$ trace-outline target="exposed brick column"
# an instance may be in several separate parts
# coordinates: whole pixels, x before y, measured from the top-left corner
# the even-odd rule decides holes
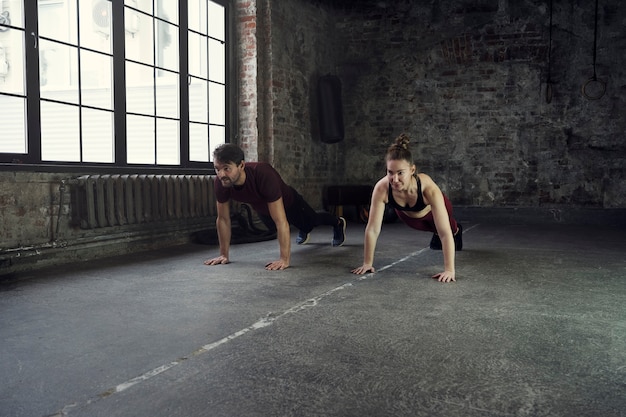
[[[257,82],[258,64],[257,57],[258,53],[257,32],[257,0],[236,0],[235,4],[236,22],[235,28],[237,49],[236,49],[238,68],[238,79],[236,84],[238,88],[237,100],[239,109],[238,114],[239,121],[238,143],[243,149],[247,160],[258,161],[258,123],[257,119],[259,103]]]
[[[274,155],[274,135],[275,131],[274,120],[275,109],[274,106],[274,98],[275,94],[273,82],[275,70],[275,64],[273,60],[272,44],[274,40],[273,35],[272,15],[273,11],[272,5],[275,0],[256,0],[257,8],[257,94],[259,98],[257,110],[257,125],[258,133],[257,150],[259,161],[269,162],[271,164],[275,164]]]

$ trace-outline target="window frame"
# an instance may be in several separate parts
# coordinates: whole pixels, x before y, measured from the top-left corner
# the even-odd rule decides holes
[[[126,159],[126,125],[125,36],[124,18],[125,6],[124,1],[111,1],[112,16],[123,16],[112,19],[113,93],[114,145],[114,163],[42,161],[39,61],[38,40],[38,2],[24,1],[24,14],[25,82],[27,153],[0,153],[0,171],[66,172],[123,173],[157,173],[183,174],[213,172],[213,163],[190,161],[189,154],[189,96],[188,81],[189,77],[188,22],[188,8],[187,1],[178,1],[179,57],[179,138],[180,163],[176,165],[168,165],[128,163]],[[233,83],[235,68],[233,57],[234,53],[232,7],[232,0],[210,0],[224,7],[225,49],[225,100],[224,117],[225,141],[229,142],[235,129],[233,125],[237,111],[233,105],[235,90]],[[21,28],[9,25],[11,29],[23,30]]]

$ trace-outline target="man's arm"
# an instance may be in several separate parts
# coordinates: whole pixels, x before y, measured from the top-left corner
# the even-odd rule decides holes
[[[229,252],[232,229],[231,231],[230,208],[230,203],[228,202],[223,203],[217,202],[217,212],[216,227],[218,235],[220,254],[217,258],[210,259],[204,262],[207,265],[216,265],[229,263]]]
[[[280,255],[280,259],[269,263],[265,267],[267,270],[281,270],[287,268],[290,263],[290,228],[287,219],[282,197],[277,200],[268,204],[268,208],[271,216],[277,228],[277,238],[279,243]]]

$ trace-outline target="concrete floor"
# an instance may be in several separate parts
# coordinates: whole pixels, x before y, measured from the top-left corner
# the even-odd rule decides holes
[[[264,271],[263,264],[277,257],[277,241],[233,245],[230,266],[206,267],[202,261],[218,252],[214,246],[187,245],[166,250],[43,271],[0,284],[0,416],[7,417],[67,416],[71,417],[322,416],[615,416],[626,417],[626,241],[623,230],[557,225],[544,226],[465,224],[465,250],[457,255],[457,283],[443,284],[429,278],[442,267],[442,253],[427,249],[430,234],[413,231],[400,223],[385,225],[377,246],[376,273],[358,277],[349,272],[362,261],[363,224],[349,223],[346,246],[330,247],[331,230],[316,229],[308,246],[293,246],[292,268],[276,272]]]

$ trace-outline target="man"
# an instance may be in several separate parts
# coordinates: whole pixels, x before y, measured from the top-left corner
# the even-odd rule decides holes
[[[260,218],[270,230],[276,231],[280,252],[280,258],[265,265],[266,270],[282,270],[290,266],[290,223],[300,229],[295,243],[304,245],[309,239],[310,233],[315,226],[328,225],[333,227],[332,246],[341,246],[345,242],[346,219],[326,213],[314,211],[296,190],[286,184],[278,173],[270,164],[262,162],[244,162],[244,152],[235,144],[224,144],[214,149],[213,158],[216,172],[215,189],[217,204],[217,217],[216,224],[220,249],[220,256],[203,262],[207,265],[229,264],[229,252],[231,236],[230,200],[250,204],[256,211]]]

